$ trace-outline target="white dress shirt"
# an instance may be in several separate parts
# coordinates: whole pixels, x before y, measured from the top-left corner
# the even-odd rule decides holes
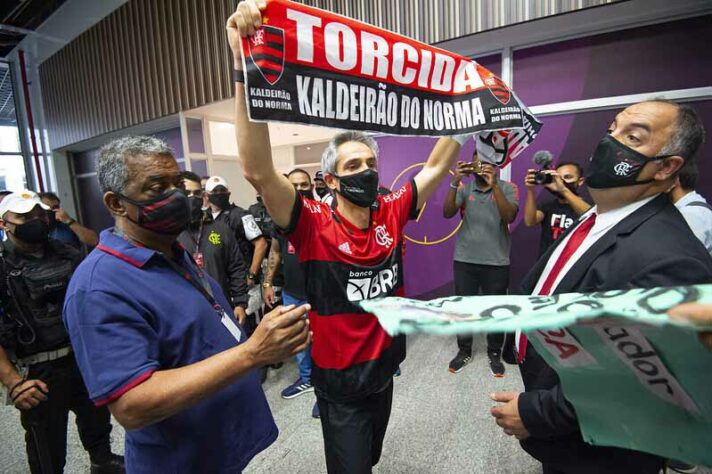
[[[678,209],[695,235],[705,246],[708,252],[712,255],[712,211],[706,207],[694,205],[690,206],[691,203],[702,203],[707,204],[705,198],[695,191],[692,191],[676,202],[675,205]]]
[[[562,280],[580,258],[600,239],[617,224],[637,210],[658,196],[658,194],[619,208],[598,214],[596,205],[581,216],[576,227],[596,213],[596,221],[591,229],[579,246],[563,267],[556,278],[547,296],[552,295]],[[575,228],[563,238],[549,258],[531,295],[540,295],[540,291],[571,236],[575,232]],[[519,342],[521,333],[518,329],[515,335],[516,343],[515,347],[519,348]]]

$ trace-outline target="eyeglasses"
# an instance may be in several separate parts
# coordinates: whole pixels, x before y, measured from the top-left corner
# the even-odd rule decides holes
[[[196,197],[200,198],[203,197],[203,192],[205,192],[201,189],[197,189],[199,190],[194,190],[190,191],[186,190],[185,192],[188,198],[189,197]]]

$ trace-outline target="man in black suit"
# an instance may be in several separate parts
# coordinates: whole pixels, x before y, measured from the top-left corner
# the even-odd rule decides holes
[[[523,282],[524,292],[537,295],[707,283],[712,282],[712,260],[702,244],[696,238],[665,192],[671,187],[679,170],[687,160],[692,160],[704,139],[704,128],[692,107],[663,100],[656,100],[632,105],[618,114],[591,157],[586,180],[596,206],[586,213],[543,255]],[[523,334],[517,338],[518,357],[525,388],[525,393],[503,392],[494,394],[493,399],[503,404],[492,409],[492,414],[505,433],[519,439],[523,449],[543,464],[545,474],[576,473],[658,473],[664,462],[662,458],[641,452],[611,447],[594,447],[583,442],[574,408],[566,399],[557,375],[527,341]]]

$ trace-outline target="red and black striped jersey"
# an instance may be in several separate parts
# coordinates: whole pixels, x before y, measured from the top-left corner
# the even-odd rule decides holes
[[[417,200],[417,188],[412,181],[392,193],[377,197],[377,203],[372,207],[370,224],[367,229],[360,229],[345,220],[336,209],[323,203],[297,196],[290,225],[286,232],[296,251],[304,271],[307,299],[312,308],[309,316],[313,339],[311,354],[313,363],[312,382],[321,395],[332,401],[344,401],[356,399],[378,391],[385,387],[405,357],[405,338],[401,336],[392,338],[382,329],[374,315],[366,312],[358,306],[358,301],[379,297],[403,295],[403,268],[402,253],[403,229],[409,218],[415,215]]]

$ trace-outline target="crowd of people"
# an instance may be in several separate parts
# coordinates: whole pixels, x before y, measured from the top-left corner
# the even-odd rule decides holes
[[[295,356],[299,377],[280,393],[285,400],[314,392],[312,416],[321,422],[328,473],[368,473],[379,462],[393,403],[393,380],[406,356],[405,336],[390,336],[357,302],[368,298],[404,295],[404,228],[453,170],[442,216],[461,219],[452,262],[456,295],[506,295],[510,288],[511,225],[519,214],[519,187],[498,178],[498,168],[476,147],[473,156],[456,162],[469,135],[438,139],[422,170],[399,189],[388,190],[379,185],[379,144],[362,132],[341,132],[332,138],[322,156],[321,170],[313,176],[299,167],[283,175],[273,164],[267,124],[249,121],[245,102],[240,41],[261,26],[260,1],[241,2],[226,24],[235,67],[236,125],[241,168],[259,199],[246,210],[232,203],[229,183],[220,176],[200,176],[180,169],[171,149],[158,138],[137,136],[118,138],[100,149],[96,169],[104,204],[115,224],[98,235],[63,211],[58,195],[21,190],[0,192],[0,303],[0,378],[9,402],[20,410],[32,473],[64,472],[68,411],[75,412],[82,444],[90,456],[92,473],[241,472],[254,456],[274,443],[279,434],[261,386],[268,370]],[[654,99],[624,108],[611,124],[601,124],[603,137],[585,167],[566,160],[547,170],[530,169],[525,177],[524,225],[541,227],[539,259],[521,285],[524,294],[539,295],[709,283],[712,279],[712,207],[696,190],[699,172],[695,162],[704,137],[704,128],[692,106]],[[543,465],[544,473],[656,473],[666,465],[683,473],[695,467],[640,451],[586,444],[556,373],[528,342],[527,334],[487,334],[488,365],[494,377],[503,377],[506,363],[519,365],[524,391],[493,393],[492,420]],[[712,325],[712,307],[692,304],[673,309],[670,317]],[[448,371],[458,374],[472,360],[473,338],[461,336]],[[111,414],[126,430],[125,457],[110,452]],[[712,334],[701,332],[700,342],[712,349]],[[536,199],[539,186],[547,199]],[[582,196],[587,186],[592,202]]]

